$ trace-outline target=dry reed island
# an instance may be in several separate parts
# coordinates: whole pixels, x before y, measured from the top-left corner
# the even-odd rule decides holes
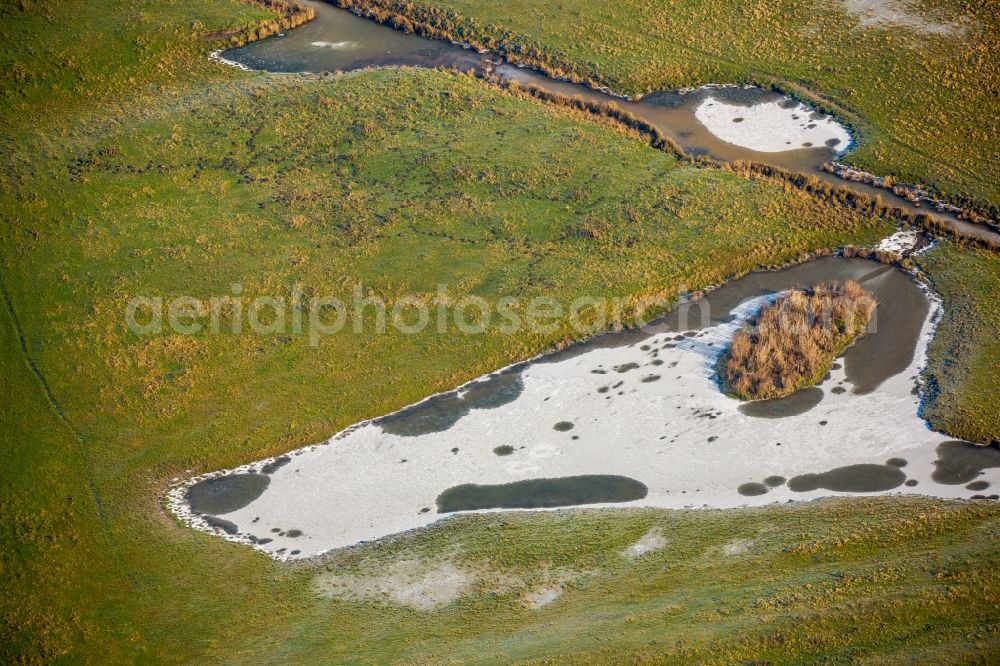
[[[207,299],[239,290],[245,303],[303,292],[349,300],[356,284],[390,303],[432,298],[438,283],[490,304],[543,297],[566,303],[585,295],[622,299],[633,325],[668,311],[684,292],[701,292],[743,276],[855,247],[872,250],[907,221],[874,204],[853,206],[748,168],[708,168],[689,157],[651,148],[649,136],[618,120],[447,70],[390,67],[323,76],[242,71],[209,58],[216,50],[311,25],[308,3],[229,0],[19,2],[0,5],[0,396],[0,656],[4,663],[334,662],[339,663],[801,663],[806,662],[993,663],[1000,652],[1000,511],[992,484],[1000,429],[1000,254],[928,227],[926,248],[899,258],[898,267],[941,302],[933,335],[900,403],[946,437],[935,473],[952,484],[957,498],[853,495],[722,510],[630,508],[457,514],[420,529],[340,549],[294,565],[181,523],[164,504],[168,490],[185,479],[277,457],[496,370],[607,330],[595,313],[583,334],[562,314],[541,331],[383,333],[340,331],[312,344],[307,331],[178,331],[168,325],[139,335],[124,323],[131,297]],[[954,0],[901,0],[872,4],[786,0],[765,3],[566,0],[389,2],[350,2],[353,8],[492,49],[512,58],[629,94],[711,83],[773,84],[835,114],[859,139],[842,163],[922,189],[996,220],[1000,196],[997,4]],[[749,478],[767,494],[776,478]],[[210,323],[185,310],[182,325]],[[495,447],[485,434],[463,446]],[[809,487],[841,480],[815,473]],[[611,438],[604,447],[612,453],[630,442]],[[763,445],[784,451],[790,442],[768,439]],[[676,501],[698,508],[695,492]],[[335,521],[343,506],[322,509]]]
[[[782,397],[818,382],[832,365],[834,360],[847,346],[864,333],[877,303],[873,294],[853,280],[842,284],[820,284],[809,290],[794,290],[781,296],[772,304],[764,308],[734,335],[727,350],[718,363],[724,390],[746,400],[756,400]]]

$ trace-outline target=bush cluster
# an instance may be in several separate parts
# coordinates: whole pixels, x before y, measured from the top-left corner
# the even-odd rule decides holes
[[[771,305],[765,308],[734,335],[719,364],[720,375],[726,390],[745,400],[767,399],[784,396],[814,383],[828,371],[834,359],[856,338],[864,334],[871,314],[877,305],[875,296],[854,281],[843,283],[819,284],[811,290],[795,290],[781,296]]]

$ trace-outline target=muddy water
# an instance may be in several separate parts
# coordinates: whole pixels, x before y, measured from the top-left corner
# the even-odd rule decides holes
[[[190,487],[185,494],[192,511],[201,514],[226,514],[242,508],[257,499],[267,488],[269,479],[265,474],[235,474],[204,480]]]
[[[872,392],[885,380],[903,371],[912,361],[922,324],[927,317],[930,304],[922,289],[906,274],[895,268],[859,258],[823,257],[784,270],[754,272],[714,290],[704,297],[692,300],[640,329],[597,337],[546,358],[544,362],[554,362],[598,348],[622,347],[636,344],[658,334],[673,332],[678,334],[695,331],[732,320],[734,311],[741,304],[766,295],[797,288],[809,288],[822,282],[855,280],[874,294],[879,303],[872,317],[868,332],[844,353],[845,374],[854,393],[863,394]],[[762,417],[780,417],[802,413],[820,401],[822,390],[809,389],[785,398],[744,405],[741,411],[748,415]]]
[[[758,418],[781,418],[805,413],[817,405],[822,401],[824,393],[822,389],[814,387],[799,390],[786,397],[750,402],[740,405],[739,409],[741,413]]]
[[[289,32],[223,52],[223,57],[253,69],[277,72],[325,72],[348,71],[369,67],[406,65],[424,67],[456,67],[463,70],[481,65],[482,57],[474,51],[463,49],[447,42],[429,39],[395,30],[360,17],[325,2],[300,1],[316,10],[316,18]]]
[[[813,174],[823,181],[871,196],[880,196],[884,202],[911,212],[930,213],[966,235],[1000,242],[1000,235],[981,225],[971,224],[948,214],[934,213],[886,190],[843,180],[820,169],[822,164],[840,155],[848,146],[793,146],[783,152],[760,152],[722,141],[709,131],[695,116],[695,109],[709,96],[722,103],[745,106],[777,101],[794,104],[781,94],[752,87],[704,88],[688,92],[672,91],[655,92],[635,101],[617,98],[581,85],[551,79],[537,71],[491,61],[489,56],[446,42],[404,33],[323,2],[302,1],[316,9],[316,19],[287,33],[223,52],[224,58],[252,69],[280,72],[335,72],[382,66],[453,67],[462,70],[490,71],[507,79],[538,86],[547,91],[604,103],[612,101],[673,139],[688,155],[703,155],[725,161],[745,160],[768,164],[803,173]],[[812,119],[824,117],[814,113]]]
[[[516,400],[523,390],[523,384],[517,371],[512,370],[495,375],[466,387],[461,394],[455,391],[437,395],[406,409],[378,420],[384,431],[399,436],[414,437],[447,430],[463,417],[475,409],[494,409]]]
[[[936,483],[955,485],[971,482],[985,470],[1000,467],[1000,447],[993,445],[985,447],[973,446],[965,442],[952,440],[941,443],[937,448],[938,458],[932,478]],[[990,486],[979,481],[974,490],[982,490]]]
[[[808,473],[791,478],[786,485],[794,492],[807,492],[823,489],[840,492],[856,492],[863,493],[888,491],[903,485],[907,478],[905,473],[894,465],[856,464],[836,468],[822,473]]]

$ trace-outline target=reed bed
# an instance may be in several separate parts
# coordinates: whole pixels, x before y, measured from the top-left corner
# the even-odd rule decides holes
[[[809,291],[795,290],[781,296],[735,333],[727,350],[719,361],[720,376],[725,389],[746,401],[783,397],[817,382],[831,367],[834,359],[858,337],[864,334],[871,314],[877,305],[874,295],[854,281],[844,283],[818,284]]]

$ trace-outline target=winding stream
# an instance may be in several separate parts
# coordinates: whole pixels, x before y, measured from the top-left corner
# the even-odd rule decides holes
[[[850,145],[851,138],[847,131],[825,114],[818,113],[778,93],[754,87],[730,86],[706,87],[688,91],[665,91],[652,93],[637,100],[627,100],[581,85],[552,79],[537,71],[492,60],[490,56],[443,41],[404,33],[321,1],[301,0],[317,11],[315,19],[289,32],[222,52],[221,59],[249,69],[277,72],[336,72],[383,66],[451,67],[461,70],[488,71],[503,78],[537,86],[547,91],[600,103],[611,102],[658,129],[690,155],[702,155],[723,161],[745,160],[776,166],[795,172],[811,174],[836,187],[843,186],[912,213],[929,213],[963,234],[1000,243],[1000,234],[985,226],[958,219],[955,215],[937,212],[883,189],[864,183],[848,181],[821,169],[822,165],[840,156]]]

